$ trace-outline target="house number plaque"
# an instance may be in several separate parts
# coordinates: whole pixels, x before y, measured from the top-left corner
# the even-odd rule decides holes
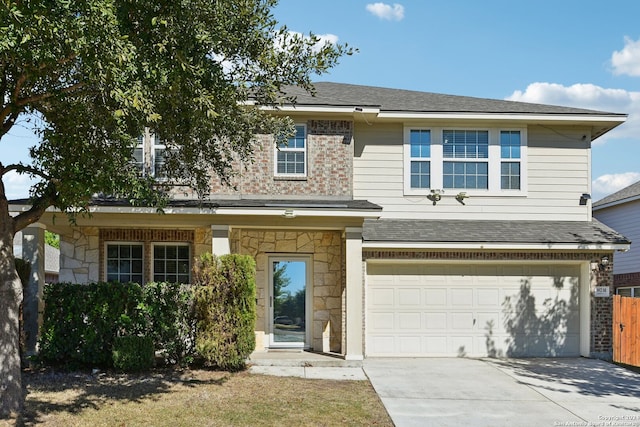
[[[596,286],[594,296],[597,297],[609,297],[610,295],[610,287],[608,286]]]

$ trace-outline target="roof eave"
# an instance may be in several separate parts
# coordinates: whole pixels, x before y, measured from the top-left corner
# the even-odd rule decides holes
[[[616,251],[625,252],[630,249],[630,243],[613,243],[609,242],[605,243],[596,242],[592,243],[556,242],[534,243],[487,242],[422,242],[400,241],[365,241],[362,245],[364,249],[429,249],[433,250],[437,249],[444,250],[543,250],[547,251],[551,250],[562,251]]]

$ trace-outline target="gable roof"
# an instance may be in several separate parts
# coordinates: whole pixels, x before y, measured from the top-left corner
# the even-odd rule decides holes
[[[502,113],[546,114],[579,115],[602,115],[626,118],[626,114],[613,113],[586,109],[539,104],[443,94],[397,89],[329,82],[318,82],[313,84],[316,90],[315,96],[311,95],[301,88],[292,86],[285,88],[285,93],[289,96],[296,96],[296,105],[359,107],[374,107],[387,112],[427,112]]]
[[[427,244],[434,243],[440,245],[446,243],[490,246],[495,245],[572,245],[578,247],[589,245],[630,245],[630,240],[609,227],[596,220],[590,221],[527,221],[487,220],[477,221],[455,220],[367,219],[363,225],[363,242],[380,243],[380,247],[393,242],[406,244],[419,243]]]
[[[640,181],[637,182],[626,187],[596,202],[594,202],[592,206],[594,210],[598,210],[615,205],[632,201],[640,199]]]

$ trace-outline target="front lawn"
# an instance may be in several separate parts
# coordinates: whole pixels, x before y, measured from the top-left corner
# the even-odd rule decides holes
[[[232,373],[201,370],[173,371],[169,370],[137,375],[127,374],[100,374],[92,375],[84,373],[26,372],[23,377],[27,392],[24,419],[24,425],[69,426],[211,426],[294,425],[298,426],[365,425],[389,426],[393,425],[378,397],[368,381],[334,381],[257,375],[246,372]]]

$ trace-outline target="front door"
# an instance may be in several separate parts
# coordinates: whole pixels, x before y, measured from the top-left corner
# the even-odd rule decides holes
[[[310,318],[310,281],[310,256],[291,256],[269,257],[270,275],[270,293],[269,306],[270,332],[270,347],[277,348],[302,348],[309,347],[310,339],[308,335],[307,322]]]

